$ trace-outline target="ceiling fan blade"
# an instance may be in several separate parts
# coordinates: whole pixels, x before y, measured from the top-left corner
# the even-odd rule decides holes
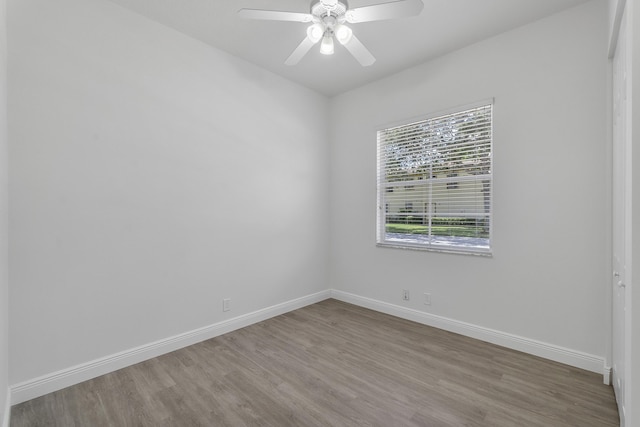
[[[352,9],[346,12],[346,18],[348,23],[355,23],[375,21],[414,16],[419,15],[424,6],[422,0],[398,0]]]
[[[355,35],[352,35],[349,41],[344,45],[347,50],[351,53],[362,66],[369,66],[373,64],[376,60],[375,58],[363,44],[357,39]]]
[[[307,13],[292,12],[286,11],[266,10],[252,9],[241,9],[237,12],[240,17],[248,19],[268,20],[300,22],[311,22],[312,18],[312,15]]]
[[[316,43],[316,42],[312,41],[309,37],[305,37],[305,38],[292,53],[285,62],[285,64],[290,66],[295,65],[299,62]]]

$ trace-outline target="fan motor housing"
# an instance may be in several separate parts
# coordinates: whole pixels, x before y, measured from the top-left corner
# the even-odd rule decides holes
[[[311,15],[319,22],[323,21],[325,17],[333,16],[339,22],[344,21],[344,17],[346,12],[348,8],[346,1],[319,0],[312,3],[311,8]]]

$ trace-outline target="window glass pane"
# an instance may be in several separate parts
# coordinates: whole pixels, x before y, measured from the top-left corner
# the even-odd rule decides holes
[[[491,219],[492,149],[492,106],[489,104],[396,127],[380,130],[378,136],[378,243],[405,247],[487,253],[490,248]]]

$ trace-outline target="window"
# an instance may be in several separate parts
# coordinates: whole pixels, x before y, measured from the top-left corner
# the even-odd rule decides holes
[[[453,189],[458,188],[458,183],[454,181],[450,181],[448,182],[447,183],[447,189]],[[454,172],[454,173],[447,174],[449,178],[456,177],[457,175],[458,174]]]
[[[490,255],[491,243],[492,133],[492,102],[485,102],[411,123],[379,130],[377,134],[378,146],[378,222],[377,245],[410,248]]]

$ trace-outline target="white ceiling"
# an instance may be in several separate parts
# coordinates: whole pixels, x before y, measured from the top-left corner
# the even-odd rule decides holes
[[[586,2],[587,0],[424,0],[423,12],[416,17],[356,24],[352,26],[354,33],[378,60],[371,67],[361,67],[343,47],[336,44],[335,54],[331,56],[320,55],[316,46],[295,66],[284,66],[285,60],[305,36],[308,24],[292,22],[262,21],[241,19],[235,13],[242,8],[273,9],[308,13],[311,0],[109,0],[194,38],[221,49],[328,96],[333,96],[470,44]],[[384,0],[350,0],[350,8],[385,2]]]

